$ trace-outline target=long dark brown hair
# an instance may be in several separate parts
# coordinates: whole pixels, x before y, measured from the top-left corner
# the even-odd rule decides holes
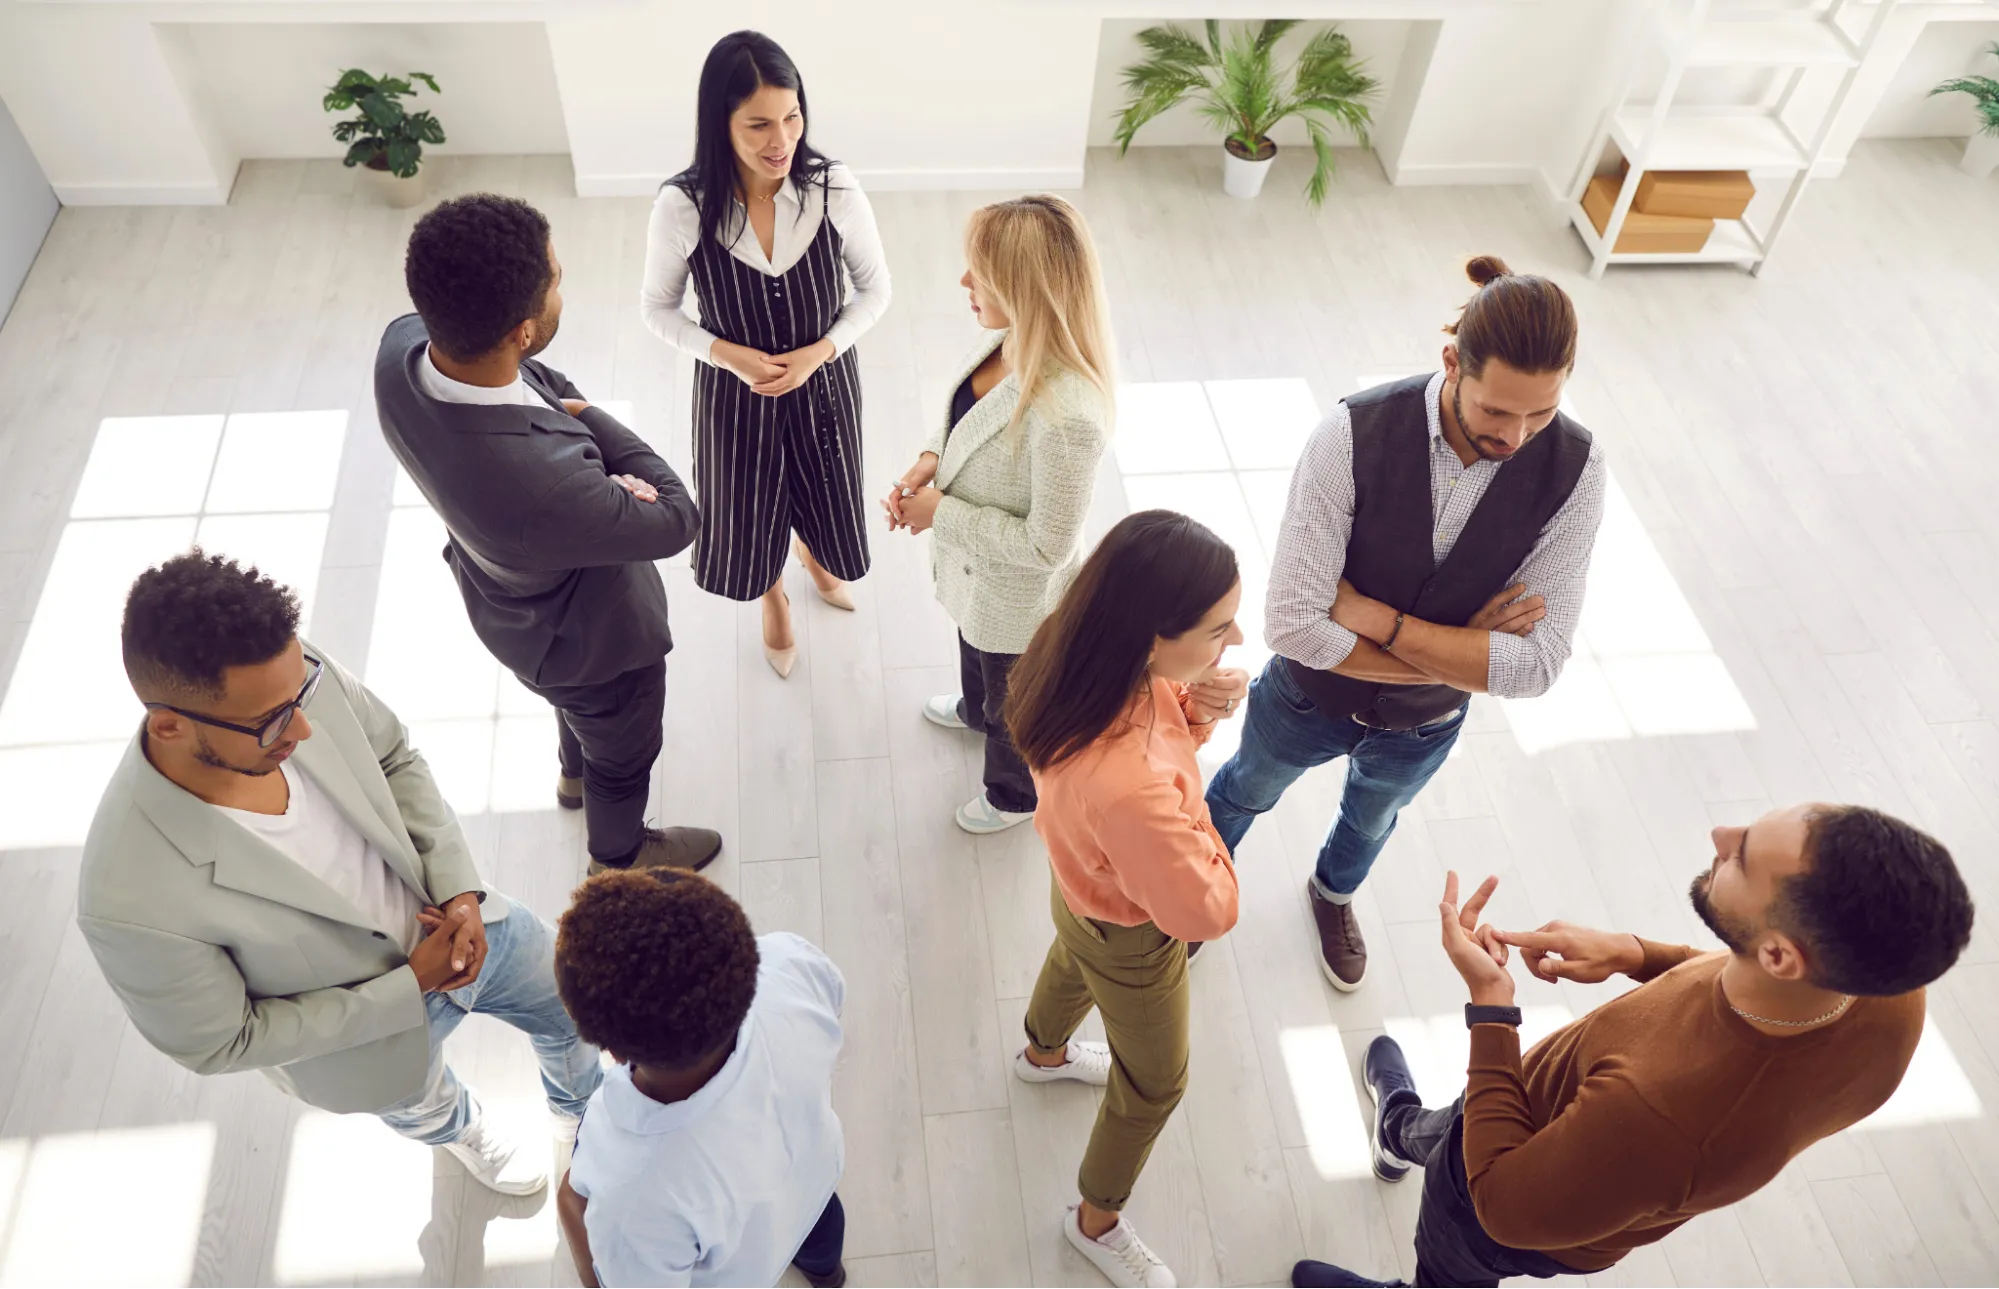
[[[1480,255],[1468,261],[1465,273],[1480,288],[1465,305],[1458,320],[1442,329],[1455,337],[1460,367],[1474,379],[1479,379],[1488,360],[1496,358],[1521,373],[1570,372],[1575,366],[1579,322],[1572,300],[1559,285],[1541,276],[1514,274],[1498,256]]]
[[[1185,515],[1161,509],[1128,515],[1107,534],[1083,566],[1053,614],[1043,622],[1011,673],[1004,716],[1017,748],[1032,769],[1045,770],[1082,751],[1112,728],[1143,683],[1155,638],[1175,638],[1194,628],[1239,580],[1235,552],[1211,530]]]

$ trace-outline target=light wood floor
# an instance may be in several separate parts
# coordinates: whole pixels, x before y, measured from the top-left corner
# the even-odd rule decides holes
[[[1081,201],[1103,248],[1127,389],[1119,452],[1104,467],[1098,526],[1135,504],[1191,508],[1233,539],[1258,584],[1291,454],[1316,413],[1364,381],[1433,367],[1469,252],[1495,252],[1572,290],[1585,325],[1571,409],[1605,442],[1618,486],[1598,554],[1581,646],[1560,688],[1533,704],[1478,703],[1458,754],[1408,813],[1359,901],[1373,972],[1353,996],[1322,985],[1299,889],[1340,790],[1332,769],[1304,780],[1242,849],[1243,922],[1199,962],[1192,1087],[1137,1190],[1131,1217],[1186,1283],[1280,1284],[1301,1255],[1407,1274],[1419,1186],[1370,1178],[1352,1062],[1380,1031],[1404,1038],[1433,1101],[1462,1085],[1462,994],[1431,929],[1443,869],[1502,875],[1495,920],[1527,925],[1557,916],[1681,939],[1700,936],[1682,890],[1710,855],[1707,830],[1801,798],[1870,802],[1924,824],[1951,845],[1988,914],[1965,960],[1931,995],[1931,1028],[1903,1095],[1874,1123],[1813,1148],[1757,1197],[1702,1219],[1594,1281],[1612,1284],[1993,1284],[1999,1271],[1999,517],[1991,430],[1999,355],[1999,186],[1962,177],[1944,143],[1871,143],[1809,197],[1765,278],[1725,269],[1619,270],[1592,284],[1576,239],[1524,188],[1389,188],[1366,154],[1349,153],[1323,213],[1305,211],[1288,155],[1256,204],[1222,198],[1211,150],[1093,155]],[[133,711],[116,666],[116,609],[131,573],[194,537],[277,568],[309,597],[311,635],[399,706],[463,811],[491,881],[553,917],[583,868],[580,826],[548,801],[553,727],[472,642],[438,559],[436,521],[398,483],[374,424],[369,365],[383,323],[406,308],[399,263],[413,214],[371,206],[337,165],[248,164],[226,209],[66,209],[0,338],[0,1135],[0,1282],[574,1284],[546,1204],[502,1201],[369,1119],[304,1113],[254,1075],[198,1080],[151,1051],[126,1024],[72,925],[77,842]],[[823,944],[849,977],[848,1040],[835,1094],[848,1134],[849,1259],[855,1284],[1098,1284],[1056,1230],[1095,1106],[1086,1089],[1018,1085],[1007,1067],[1048,929],[1045,864],[1030,830],[973,842],[950,819],[976,787],[976,745],[923,723],[921,700],[956,687],[951,627],[931,599],[922,543],[882,533],[854,615],[817,603],[794,568],[803,658],[788,684],[763,665],[754,612],[695,592],[683,559],[668,569],[675,636],[657,814],[721,828],[729,845],[715,872],[765,929],[792,928]],[[547,357],[687,466],[688,370],[639,326],[636,305],[646,201],[571,199],[564,158],[438,159],[438,188],[519,193],[549,213],[566,270],[563,333]],[[883,485],[913,457],[971,332],[959,289],[959,231],[978,194],[877,195],[896,302],[863,343],[869,478]],[[526,1042],[476,1019],[452,1042],[453,1058],[497,1112],[540,1132]],[[1543,1030],[1599,1001],[1598,990],[1525,986],[1532,1027]]]

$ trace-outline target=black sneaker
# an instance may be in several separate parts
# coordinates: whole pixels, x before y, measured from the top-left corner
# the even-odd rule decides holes
[[[1380,1035],[1371,1042],[1365,1056],[1364,1077],[1375,1108],[1371,1146],[1374,1173],[1382,1180],[1390,1182],[1400,1181],[1417,1161],[1406,1160],[1388,1146],[1385,1131],[1385,1114],[1392,1094],[1398,1092],[1416,1093],[1415,1084],[1400,1045],[1388,1035]]]

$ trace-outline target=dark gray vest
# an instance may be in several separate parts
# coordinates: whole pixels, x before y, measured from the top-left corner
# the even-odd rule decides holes
[[[1343,574],[1361,593],[1430,623],[1462,627],[1494,595],[1505,588],[1536,543],[1543,528],[1568,499],[1587,462],[1592,436],[1561,413],[1497,472],[1443,563],[1433,559],[1430,444],[1425,394],[1431,375],[1421,375],[1369,389],[1346,399],[1352,425],[1355,514]],[[1355,719],[1385,729],[1407,729],[1441,719],[1467,700],[1467,693],[1445,684],[1411,685],[1381,684],[1312,669],[1287,658],[1291,676],[1324,716]]]

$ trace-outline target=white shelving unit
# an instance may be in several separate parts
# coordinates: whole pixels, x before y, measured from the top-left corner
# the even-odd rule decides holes
[[[1898,0],[1808,0],[1791,4],[1729,3],[1723,0],[1656,0],[1628,57],[1621,88],[1606,109],[1569,193],[1569,217],[1591,253],[1593,279],[1613,264],[1733,263],[1758,272],[1792,214],[1855,80],[1855,73]],[[1751,170],[1764,179],[1781,173],[1785,187],[1774,214],[1760,229],[1745,220],[1719,221],[1703,250],[1688,253],[1614,252],[1642,176],[1652,170]],[[1686,73],[1697,68],[1769,70],[1773,88],[1760,104],[1738,107],[1691,106],[1674,102]],[[1582,197],[1607,150],[1613,144],[1629,167],[1602,234],[1582,208]],[[1818,120],[1801,129],[1790,110],[1801,79],[1814,69],[1838,69],[1840,78]],[[1655,97],[1649,102],[1634,102],[1641,79],[1662,68]]]

